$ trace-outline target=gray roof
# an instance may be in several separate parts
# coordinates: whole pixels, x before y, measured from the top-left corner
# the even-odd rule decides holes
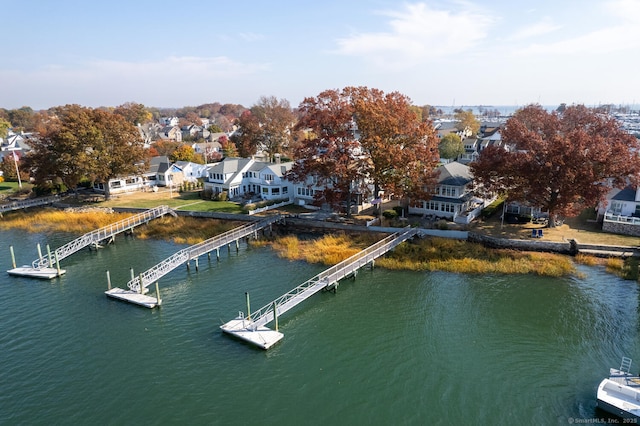
[[[440,185],[463,186],[472,181],[472,177],[468,166],[458,162],[451,162],[438,168],[439,177],[438,178],[438,182]]]
[[[635,189],[629,186],[628,186],[621,190],[618,190],[618,192],[610,198],[611,200],[622,201],[635,201],[636,191]]]

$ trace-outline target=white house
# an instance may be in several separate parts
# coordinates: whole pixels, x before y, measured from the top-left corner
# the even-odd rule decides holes
[[[205,190],[210,189],[214,195],[224,192],[228,193],[229,198],[234,198],[254,195],[258,198],[265,199],[278,199],[292,196],[293,190],[293,184],[283,178],[284,174],[292,168],[293,162],[277,164],[265,162],[244,158],[227,158],[208,167],[206,179],[204,185]]]
[[[408,210],[409,214],[426,215],[453,220],[457,223],[469,223],[480,214],[481,209],[488,203],[474,196],[473,179],[468,166],[457,162],[452,162],[438,167],[438,182],[434,190],[432,198],[427,201],[419,200],[411,202]]]
[[[191,162],[183,161],[178,161],[174,164],[182,171],[183,179],[184,181],[195,182],[199,179],[207,177],[207,170],[209,166],[205,164],[200,164]]]

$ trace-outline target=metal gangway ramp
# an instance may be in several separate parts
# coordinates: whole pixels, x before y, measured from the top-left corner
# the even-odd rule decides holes
[[[32,262],[32,267],[26,267],[15,268],[7,272],[12,275],[27,276],[41,278],[52,278],[63,273],[59,268],[60,261],[65,258],[82,249],[93,244],[97,244],[112,237],[117,234],[131,229],[142,224],[167,214],[171,214],[177,216],[175,212],[167,206],[163,205],[140,213],[88,233],[54,250],[54,252],[44,256],[40,253],[40,257]],[[52,267],[57,265],[57,270]]]
[[[42,197],[24,200],[14,201],[7,203],[0,204],[0,218],[4,212],[5,212],[39,206],[53,204],[61,199],[57,196],[51,196],[47,197]]]
[[[356,273],[358,269],[368,264],[417,234],[417,228],[407,228],[400,232],[393,234],[374,244],[345,260],[325,270],[297,287],[254,312],[249,312],[246,317],[241,311],[237,318],[226,323],[220,327],[225,332],[263,348],[267,349],[285,336],[277,331],[277,316],[281,315],[318,292],[336,285],[339,280]],[[275,319],[276,321],[276,330],[271,330],[264,326]]]
[[[262,229],[282,219],[282,215],[278,214],[266,218],[262,220],[238,227],[199,243],[183,249],[175,253],[146,271],[132,278],[127,284],[128,290],[124,290],[116,287],[105,292],[107,296],[152,308],[159,304],[159,297],[143,296],[150,285],[182,264],[189,264],[190,260],[196,260],[200,256],[211,252],[253,234]]]

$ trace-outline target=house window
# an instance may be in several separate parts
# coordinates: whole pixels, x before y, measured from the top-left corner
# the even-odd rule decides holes
[[[267,188],[269,187],[263,187],[262,189],[262,193],[264,194],[268,194],[269,189]]]
[[[618,214],[620,214],[622,210],[623,204],[623,203],[617,201],[613,201],[610,208],[611,212]],[[638,208],[636,205],[636,210],[637,212]]]
[[[272,195],[280,195],[280,188],[272,188]]]
[[[283,187],[282,189],[282,193],[284,194],[288,194],[288,187]]]

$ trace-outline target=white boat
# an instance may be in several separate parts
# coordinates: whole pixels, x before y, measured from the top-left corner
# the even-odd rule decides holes
[[[619,369],[611,368],[609,378],[605,378],[598,387],[597,394],[597,406],[601,409],[609,413],[622,418],[640,419],[640,376],[634,375],[630,373],[630,369],[632,360],[623,356],[621,365]]]

